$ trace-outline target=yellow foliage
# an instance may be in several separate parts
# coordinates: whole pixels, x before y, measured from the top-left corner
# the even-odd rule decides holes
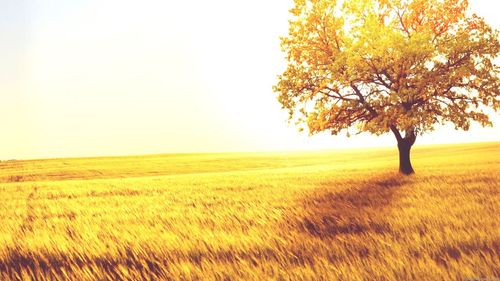
[[[282,38],[282,47],[289,64],[274,88],[283,107],[289,111],[291,120],[304,121],[309,125],[310,133],[326,131],[337,134],[343,130],[352,127],[375,134],[382,134],[396,129],[402,132],[414,131],[420,133],[433,130],[436,123],[451,122],[458,128],[467,130],[473,120],[484,126],[491,125],[488,116],[483,110],[488,107],[498,110],[500,106],[500,69],[495,61],[500,51],[499,33],[491,28],[482,18],[469,12],[467,0],[358,0],[342,1],[320,0],[296,0],[292,13],[288,35]],[[308,106],[309,102],[315,103],[315,108]]]

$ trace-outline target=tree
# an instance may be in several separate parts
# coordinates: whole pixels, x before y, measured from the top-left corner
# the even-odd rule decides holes
[[[499,33],[488,25],[483,18],[469,12],[467,0],[296,0],[291,10],[292,18],[289,23],[289,34],[281,39],[281,46],[289,63],[274,88],[284,109],[288,109],[290,120],[307,125],[310,134],[326,131],[337,134],[350,128],[378,135],[391,132],[396,136],[399,152],[401,174],[410,174],[414,172],[410,160],[410,150],[418,135],[434,130],[436,124],[453,123],[456,129],[468,130],[471,122],[476,121],[483,126],[492,125],[484,109],[491,108],[496,112],[500,107],[500,67],[493,62],[500,52]]]

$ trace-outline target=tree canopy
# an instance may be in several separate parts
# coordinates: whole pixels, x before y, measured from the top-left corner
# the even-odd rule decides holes
[[[469,12],[467,0],[295,0],[291,13],[289,35],[281,38],[281,45],[289,64],[274,88],[283,107],[289,110],[290,120],[307,124],[310,134],[326,131],[336,134],[348,128],[353,128],[360,132],[368,132],[379,135],[392,130],[399,142],[403,138],[400,132],[406,132],[414,143],[415,135],[434,130],[436,124],[451,122],[458,129],[468,130],[471,121],[477,121],[483,126],[492,124],[485,109],[490,107],[496,111],[500,108],[500,67],[494,63],[500,52],[499,33],[487,24],[483,18]]]

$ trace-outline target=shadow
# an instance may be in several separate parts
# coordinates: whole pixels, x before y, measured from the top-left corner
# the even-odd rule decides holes
[[[75,269],[91,274],[93,279],[100,280],[135,280],[129,277],[124,272],[135,272],[141,277],[140,280],[164,280],[163,277],[167,275],[169,269],[167,264],[161,263],[159,258],[152,256],[140,257],[136,255],[133,248],[129,246],[124,246],[114,255],[104,255],[100,257],[95,257],[83,255],[79,256],[75,256],[55,250],[51,252],[45,251],[27,251],[17,247],[6,247],[4,254],[0,259],[0,276],[8,276],[12,280],[26,280],[20,278],[22,272],[28,276],[30,280],[79,280],[82,276],[74,273]]]
[[[302,202],[305,213],[298,221],[298,229],[310,235],[322,238],[332,237],[342,234],[361,234],[367,232],[372,232],[380,234],[392,231],[386,219],[391,209],[391,205],[395,198],[398,188],[406,183],[409,179],[398,174],[388,174],[356,183],[344,190],[339,192],[332,191],[332,186],[335,183],[324,183],[325,188],[317,190],[312,196],[308,197]]]
[[[477,240],[473,240],[471,241],[463,241],[456,243],[452,244],[448,244],[438,247],[430,255],[434,260],[438,264],[445,267],[449,267],[449,264],[457,261],[465,257],[473,255],[492,256],[492,257],[498,255],[497,253],[500,248],[500,241],[492,241],[490,245],[490,243],[482,243]]]

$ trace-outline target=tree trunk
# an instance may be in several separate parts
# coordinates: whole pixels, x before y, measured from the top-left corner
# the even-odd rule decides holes
[[[399,172],[405,175],[409,175],[414,173],[413,167],[412,167],[410,159],[410,151],[412,147],[416,140],[416,134],[413,128],[408,129],[405,134],[404,138],[402,137],[400,131],[394,126],[390,126],[391,129],[395,136],[397,140],[399,153]]]
[[[409,143],[403,139],[402,141],[398,142],[399,156],[399,172],[406,175],[409,175],[414,173],[413,167],[412,167],[410,159],[410,152],[412,144]]]

